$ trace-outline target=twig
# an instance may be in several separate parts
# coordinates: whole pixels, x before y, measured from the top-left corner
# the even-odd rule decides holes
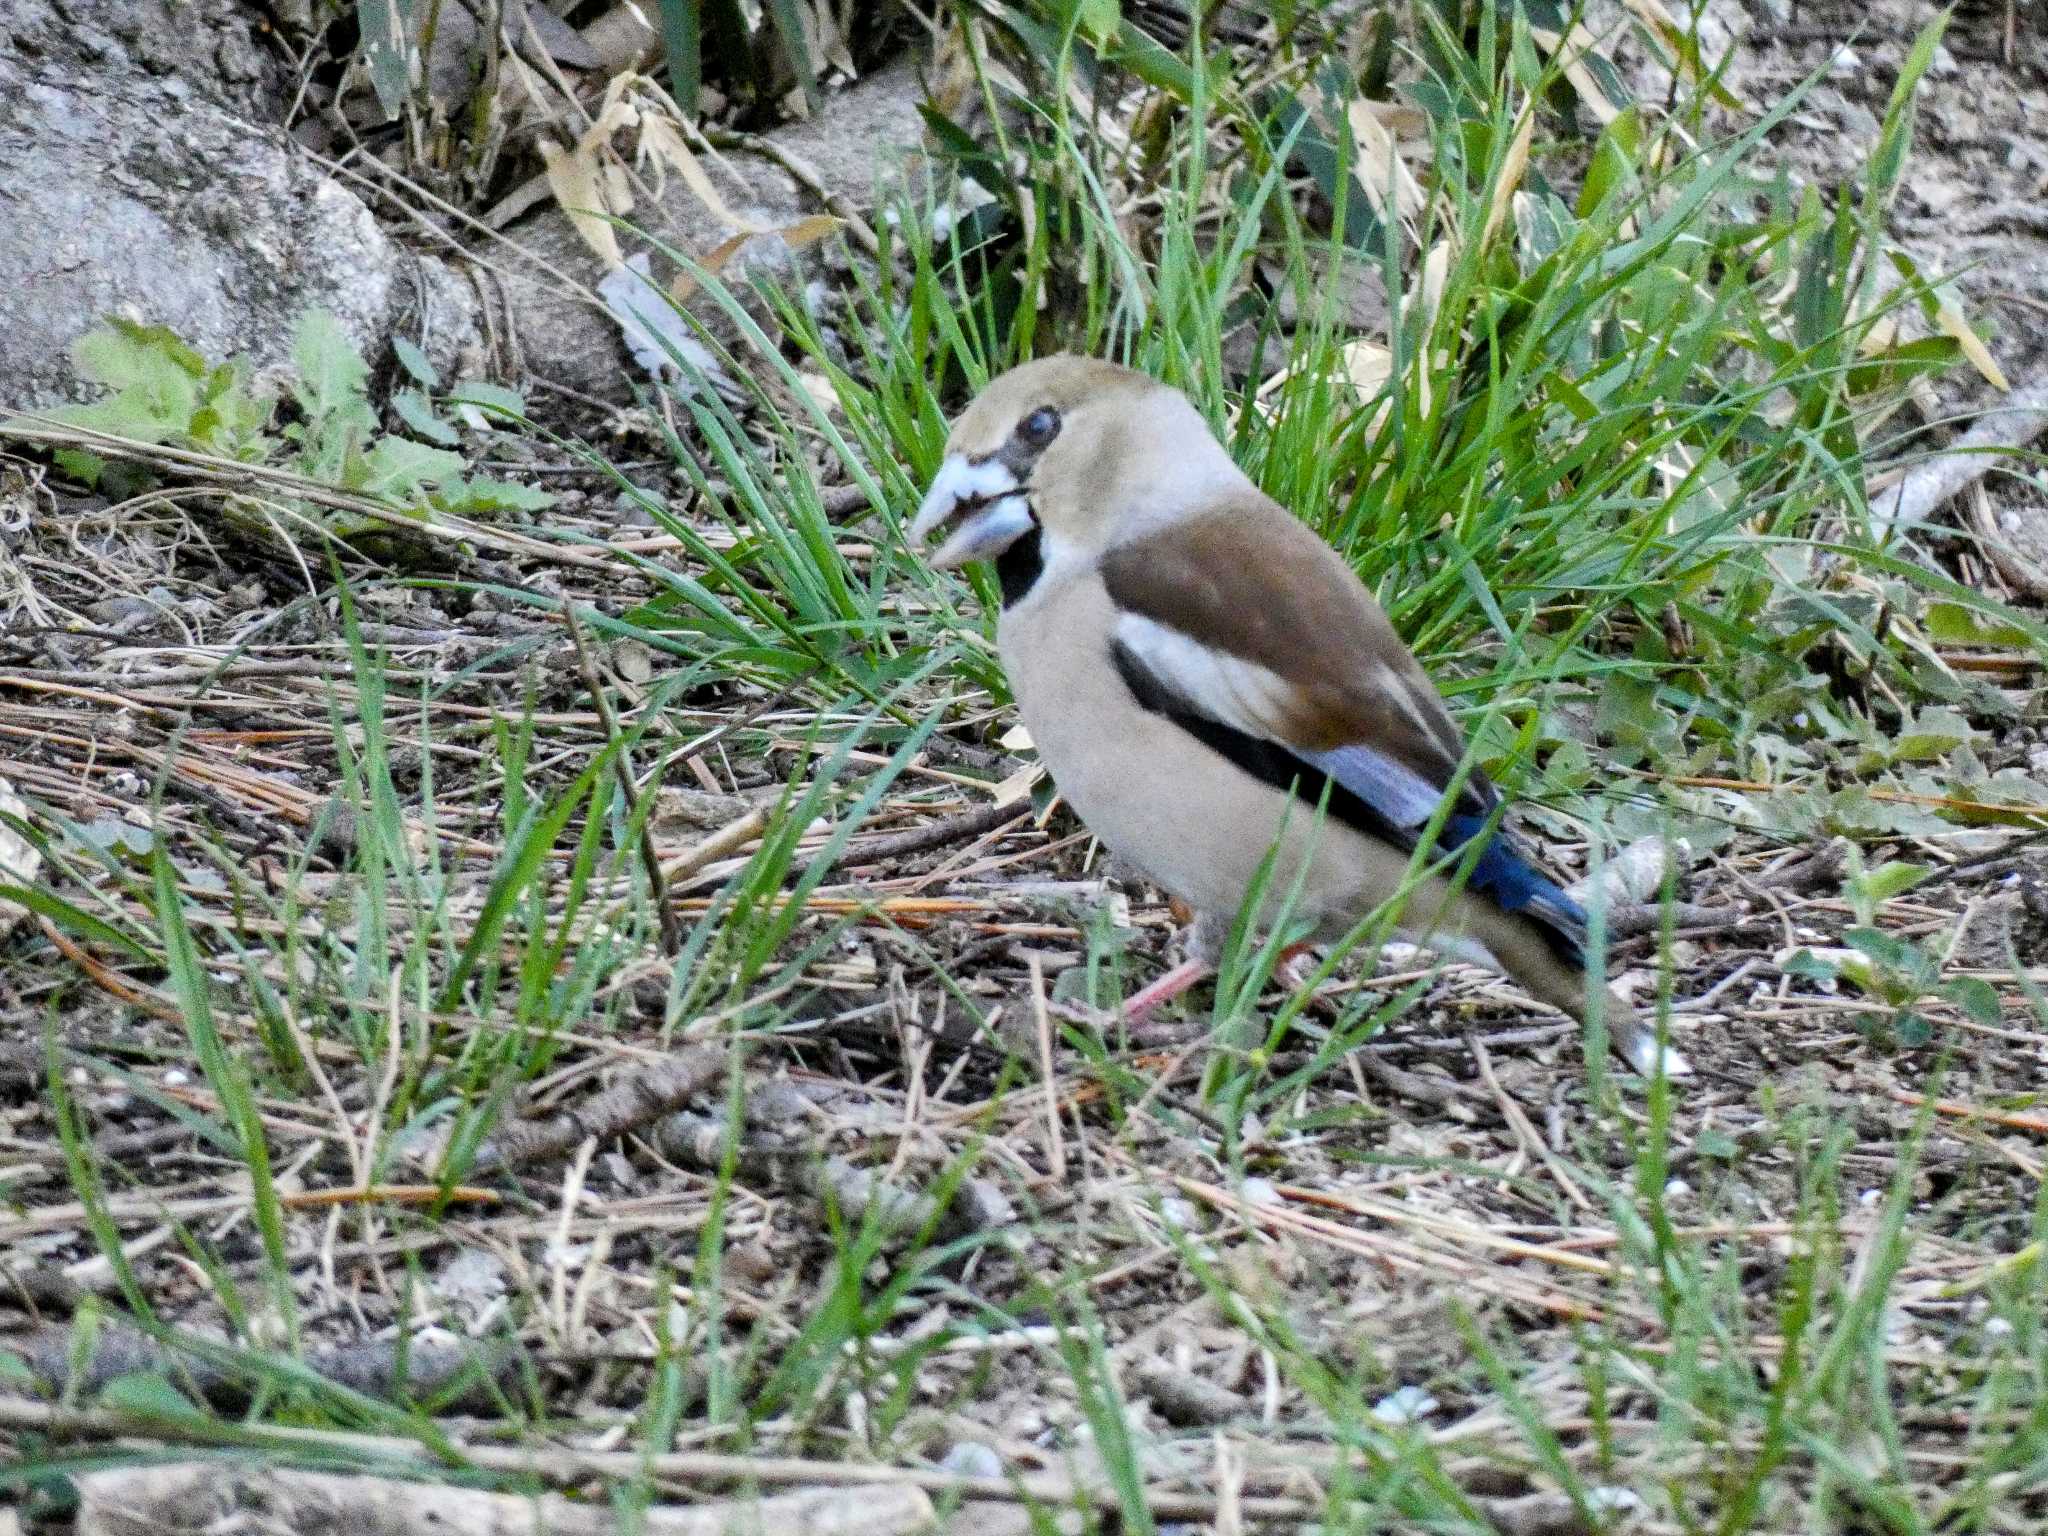
[[[639,821],[638,845],[657,916],[664,954],[674,959],[681,951],[684,940],[680,920],[667,901],[667,886],[648,820],[637,815],[642,796],[619,727],[572,605],[565,602],[560,612],[577,654],[579,665],[608,742],[616,747],[611,764],[630,819]]]
[[[1482,1077],[1493,1094],[1508,1125],[1524,1148],[1536,1156],[1548,1169],[1570,1202],[1581,1211],[1593,1211],[1593,1206],[1567,1168],[1528,1119],[1526,1113],[1499,1080],[1486,1047],[1475,1037],[1467,1037]]]
[[[2048,814],[2024,805],[2009,805],[1954,796],[1868,786],[1863,791],[1871,800],[1953,811],[2012,826],[2036,824],[2048,827]],[[1640,779],[1683,787],[1717,789],[1743,793],[1779,794],[1788,790],[1815,791],[1812,784],[1794,782],[1777,784],[1719,776],[1670,773],[1638,768],[1621,768],[1623,772]]]
[[[1030,806],[992,804],[918,827],[847,847],[834,863],[834,868],[884,863],[983,835],[1030,814]]]
[[[449,1536],[488,1536],[511,1531],[544,1530],[567,1536],[609,1536],[631,1529],[653,1536],[715,1536],[742,1530],[777,1536],[827,1531],[833,1536],[906,1536],[931,1529],[936,1516],[928,1492],[905,1482],[853,1489],[827,1487],[766,1498],[689,1506],[657,1505],[637,1509],[630,1522],[608,1506],[556,1495],[505,1493],[439,1483],[207,1460],[188,1464],[117,1467],[79,1475],[78,1536],[114,1536],[240,1530],[347,1531],[353,1536],[411,1536],[426,1530]]]
[[[1675,901],[1668,907],[1673,931],[1682,930],[1691,935],[1731,932],[1770,920],[1768,916],[1732,906],[1710,906]],[[1657,933],[1661,930],[1667,910],[1661,902],[1623,904],[1610,908],[1607,914],[1607,933],[1614,938],[1630,938]]]
[[[719,859],[735,852],[761,835],[769,824],[773,807],[760,806],[697,842],[660,866],[662,874],[671,882],[681,881]]]
[[[1988,1109],[1952,1100],[1931,1101],[1936,1114],[1961,1119],[1982,1121],[2048,1136],[2048,1117]],[[1891,1096],[1897,1103],[1917,1107],[1927,1105],[1930,1101],[1926,1096],[1906,1090],[1891,1090]]]
[[[1978,536],[1981,552],[2002,580],[2015,591],[2036,602],[2048,601],[2048,574],[2038,565],[2022,557],[1997,528],[1988,492],[1981,483],[1970,488],[1969,520]],[[2016,662],[2026,667],[2039,666],[2038,657],[1954,658],[1943,656],[1950,667],[1980,665],[1986,662]]]
[[[1378,1055],[1367,1053],[1356,1057],[1362,1071],[1385,1088],[1402,1098],[1448,1112],[1458,1112],[1469,1121],[1470,1114],[1464,1102],[1473,1096],[1473,1090],[1461,1083],[1410,1071],[1397,1066]]]
[[[32,1313],[53,1312],[67,1315],[75,1311],[90,1292],[90,1288],[79,1283],[61,1269],[43,1263],[31,1262],[20,1266],[0,1266],[0,1305],[14,1305]]]
[[[364,496],[343,492],[293,472],[160,444],[146,444],[97,430],[51,421],[49,425],[9,425],[0,431],[0,437],[51,447],[83,447],[100,454],[156,466],[175,466],[189,476],[235,490],[261,485],[298,500],[371,518],[392,529],[425,540],[478,546],[558,564],[618,574],[620,568],[615,562],[507,531],[494,530],[452,514],[437,511],[432,522]]]
[[[1564,1269],[1576,1270],[1604,1277],[1613,1274],[1613,1265],[1572,1252],[1570,1243],[1544,1245],[1527,1242],[1457,1218],[1415,1210],[1409,1206],[1359,1193],[1326,1191],[1279,1184],[1276,1191],[1285,1199],[1450,1237],[1463,1249],[1483,1248],[1496,1250],[1517,1259],[1533,1259]]]
[[[718,149],[738,148],[750,151],[773,161],[817,199],[829,213],[842,221],[847,231],[870,257],[880,257],[880,243],[872,227],[852,205],[825,185],[819,172],[805,159],[770,136],[739,132],[706,132],[705,140]]]
[[[1057,1078],[1054,1063],[1051,1020],[1048,1009],[1041,958],[1035,952],[1029,958],[1029,974],[1043,1095],[1048,1170],[1055,1183],[1065,1185],[1067,1171]]]
[[[1008,1225],[1016,1218],[1008,1201],[988,1180],[971,1177],[963,1179],[944,1206],[934,1196],[886,1178],[841,1156],[821,1156],[810,1143],[752,1129],[742,1134],[737,1149],[738,1171],[751,1183],[811,1197],[836,1206],[847,1221],[858,1224],[872,1215],[882,1229],[904,1239],[929,1230],[943,1242]],[[668,1116],[654,1129],[653,1140],[662,1154],[697,1167],[714,1170],[723,1165],[728,1129],[726,1122],[690,1112]]]
[[[250,1402],[264,1374],[263,1357],[255,1357],[239,1370],[229,1342],[218,1338],[188,1337],[180,1348],[125,1325],[102,1320],[92,1337],[90,1352],[80,1358],[80,1336],[74,1327],[45,1326],[9,1343],[58,1397],[86,1399],[117,1378],[142,1374],[165,1375],[178,1380],[216,1407],[238,1408]],[[382,1400],[392,1400],[402,1393],[416,1399],[435,1399],[467,1378],[478,1391],[513,1365],[516,1356],[500,1343],[456,1338],[440,1340],[415,1337],[378,1338],[305,1352],[299,1368],[342,1389]]]
[[[781,1486],[802,1485],[874,1486],[902,1483],[971,1500],[1056,1505],[1083,1502],[1097,1509],[1121,1510],[1123,1494],[1107,1484],[1077,1481],[1058,1474],[993,1477],[964,1476],[935,1469],[790,1457],[760,1457],[710,1452],[587,1451],[547,1446],[511,1446],[448,1442],[446,1452],[481,1470],[569,1485],[595,1478],[639,1478]],[[445,1461],[427,1446],[397,1438],[287,1426],[255,1426],[194,1416],[171,1420],[115,1408],[71,1408],[0,1396],[0,1427],[73,1437],[114,1438],[143,1435],[165,1444],[256,1445],[311,1454],[351,1453],[385,1458],[393,1469],[442,1467]],[[1215,1495],[1146,1487],[1139,1492],[1153,1516],[1185,1520],[1212,1519],[1219,1504]],[[1247,1519],[1307,1520],[1323,1513],[1323,1500],[1281,1496],[1244,1496],[1238,1506]]]
[[[1919,524],[1950,499],[2000,465],[2007,454],[2023,449],[2048,428],[2048,380],[2012,391],[1943,451],[1909,469],[1894,492],[1886,492],[1872,502],[1873,520],[1880,535],[1898,523]]]
[[[1155,1357],[1140,1361],[1131,1371],[1132,1382],[1143,1391],[1167,1422],[1182,1427],[1215,1426],[1251,1418],[1254,1411],[1252,1404],[1241,1395]]]
[[[1783,865],[1765,881],[1759,881],[1770,889],[1792,894],[1797,894],[1838,884],[1849,868],[1851,847],[1846,839],[1836,838],[1813,849],[1803,857]]]
[[[869,495],[862,486],[856,483],[825,488],[820,493],[821,507],[828,520],[837,521],[870,507]]]
[[[471,1174],[520,1167],[537,1160],[566,1153],[589,1139],[609,1140],[660,1118],[714,1084],[727,1070],[729,1056],[722,1047],[702,1046],[686,1049],[668,1061],[620,1081],[576,1107],[543,1119],[509,1122],[477,1146],[469,1164]],[[445,1139],[424,1146],[415,1159],[428,1166],[439,1162],[447,1149]]]
[[[1555,1290],[1494,1261],[1444,1251],[1402,1237],[1348,1226],[1279,1205],[1255,1204],[1215,1185],[1178,1175],[1172,1180],[1183,1192],[1249,1224],[1269,1231],[1310,1236],[1328,1245],[1396,1267],[1430,1275],[1484,1294],[1569,1318],[1596,1320],[1608,1315],[1601,1306]],[[1516,1242],[1483,1229],[1460,1224],[1460,1233],[1482,1241],[1489,1247],[1527,1257],[1540,1257],[1569,1270],[1589,1267],[1583,1257]],[[1339,1202],[1311,1201],[1330,1204],[1387,1219],[1384,1215]],[[1614,1313],[1634,1313],[1626,1303],[1615,1303]],[[1603,1272],[1609,1267],[1594,1261]]]
[[[1501,1536],[1587,1536],[1598,1527],[1589,1526],[1573,1498],[1561,1493],[1537,1492],[1512,1498],[1497,1497],[1477,1500]]]

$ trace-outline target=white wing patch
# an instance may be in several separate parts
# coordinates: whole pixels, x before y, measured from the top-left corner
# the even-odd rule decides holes
[[[1277,740],[1275,722],[1283,718],[1295,695],[1291,683],[1263,665],[1224,653],[1141,614],[1126,612],[1116,622],[1116,638],[1149,670],[1189,704],[1215,720],[1260,739]]]
[[[1411,768],[1369,744],[1352,742],[1326,751],[1304,750],[1287,743],[1277,729],[1296,697],[1293,684],[1260,663],[1224,653],[1141,614],[1125,613],[1117,620],[1116,637],[1145,668],[1194,709],[1240,732],[1282,746],[1306,765],[1320,770],[1359,796],[1396,827],[1413,828],[1425,824],[1436,811],[1443,791]],[[1390,674],[1386,685],[1407,705],[1407,687]]]

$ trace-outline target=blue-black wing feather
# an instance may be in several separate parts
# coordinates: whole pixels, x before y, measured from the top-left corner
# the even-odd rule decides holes
[[[1121,640],[1112,642],[1111,661],[1142,708],[1167,718],[1253,776],[1313,803],[1326,803],[1329,816],[1406,854],[1415,852],[1449,785],[1433,785],[1401,761],[1361,743],[1322,751],[1304,751],[1214,718],[1153,670]],[[1459,808],[1445,817],[1430,852],[1458,855],[1457,869],[1469,864],[1464,888],[1504,912],[1529,919],[1559,958],[1583,968],[1587,923],[1583,909],[1534,864],[1518,842],[1489,816]]]

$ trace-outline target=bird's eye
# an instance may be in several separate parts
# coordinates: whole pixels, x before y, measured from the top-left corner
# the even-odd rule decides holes
[[[1049,407],[1042,407],[1031,413],[1018,427],[1017,435],[1027,445],[1035,449],[1041,449],[1048,445],[1058,434],[1061,428],[1061,417],[1057,411]]]

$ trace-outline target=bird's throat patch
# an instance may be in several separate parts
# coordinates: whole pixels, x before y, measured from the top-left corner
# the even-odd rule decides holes
[[[1001,591],[1002,605],[1006,608],[1013,606],[1029,593],[1040,577],[1044,568],[1042,528],[1035,524],[1030,530],[1014,542],[997,557],[995,564]]]

